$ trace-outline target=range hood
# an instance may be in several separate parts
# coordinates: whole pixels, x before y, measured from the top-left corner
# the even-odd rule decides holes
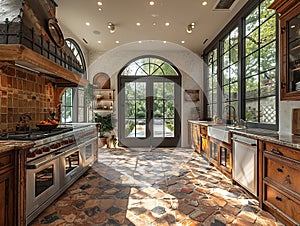
[[[66,44],[64,38],[55,17],[55,9],[58,5],[52,0],[45,0],[41,1],[31,0],[2,0],[1,4],[2,10],[0,10],[0,62],[13,65],[33,71],[43,76],[47,76],[57,87],[63,87],[86,86],[90,82],[85,79],[86,71],[79,63],[76,57]]]

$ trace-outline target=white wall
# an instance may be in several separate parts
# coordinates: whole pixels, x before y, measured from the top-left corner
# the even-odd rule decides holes
[[[280,101],[279,106],[279,133],[284,134],[291,134],[292,132],[292,109],[296,108],[300,108],[300,101]]]
[[[188,146],[188,126],[187,121],[191,116],[191,108],[196,106],[193,102],[184,101],[184,90],[189,89],[197,89],[201,90],[203,73],[203,60],[197,55],[184,47],[171,43],[164,43],[160,41],[143,41],[143,43],[131,43],[123,45],[108,52],[104,53],[91,52],[90,55],[89,78],[90,82],[92,82],[95,75],[101,72],[108,74],[111,78],[111,87],[116,90],[115,94],[117,94],[117,89],[118,73],[129,61],[137,57],[145,55],[154,55],[162,57],[168,60],[172,63],[179,69],[182,76],[182,97],[181,128],[182,126],[181,135],[181,143],[183,147]],[[114,107],[117,116],[117,95],[116,96],[116,102]],[[201,106],[199,101],[196,105]],[[117,127],[115,131],[117,134]]]

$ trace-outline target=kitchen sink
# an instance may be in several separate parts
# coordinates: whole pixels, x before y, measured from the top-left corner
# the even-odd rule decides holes
[[[229,128],[227,129],[241,130],[246,129],[246,127],[245,126],[241,126],[237,125],[239,126],[229,125],[225,127]]]
[[[231,143],[230,138],[231,140],[231,135],[228,127],[223,125],[221,126],[209,126],[208,129],[208,136],[212,137],[218,140],[222,141],[226,143]]]

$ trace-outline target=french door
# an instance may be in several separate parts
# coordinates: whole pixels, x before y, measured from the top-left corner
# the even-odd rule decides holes
[[[169,76],[160,77],[158,76],[142,76],[138,78],[127,77],[120,80],[119,89],[119,141],[121,145],[132,147],[153,147],[166,146],[170,147],[175,146],[180,146],[180,132],[181,128],[180,117],[181,102],[180,97],[180,81],[179,77]]]

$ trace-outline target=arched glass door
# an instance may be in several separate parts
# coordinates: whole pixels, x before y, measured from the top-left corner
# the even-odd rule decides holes
[[[121,70],[119,77],[119,141],[122,145],[132,147],[141,146],[146,147],[151,146],[155,147],[162,146],[180,146],[180,131],[181,127],[180,118],[180,111],[181,105],[180,94],[181,78],[178,70],[169,62],[164,59],[150,56],[134,60]]]

